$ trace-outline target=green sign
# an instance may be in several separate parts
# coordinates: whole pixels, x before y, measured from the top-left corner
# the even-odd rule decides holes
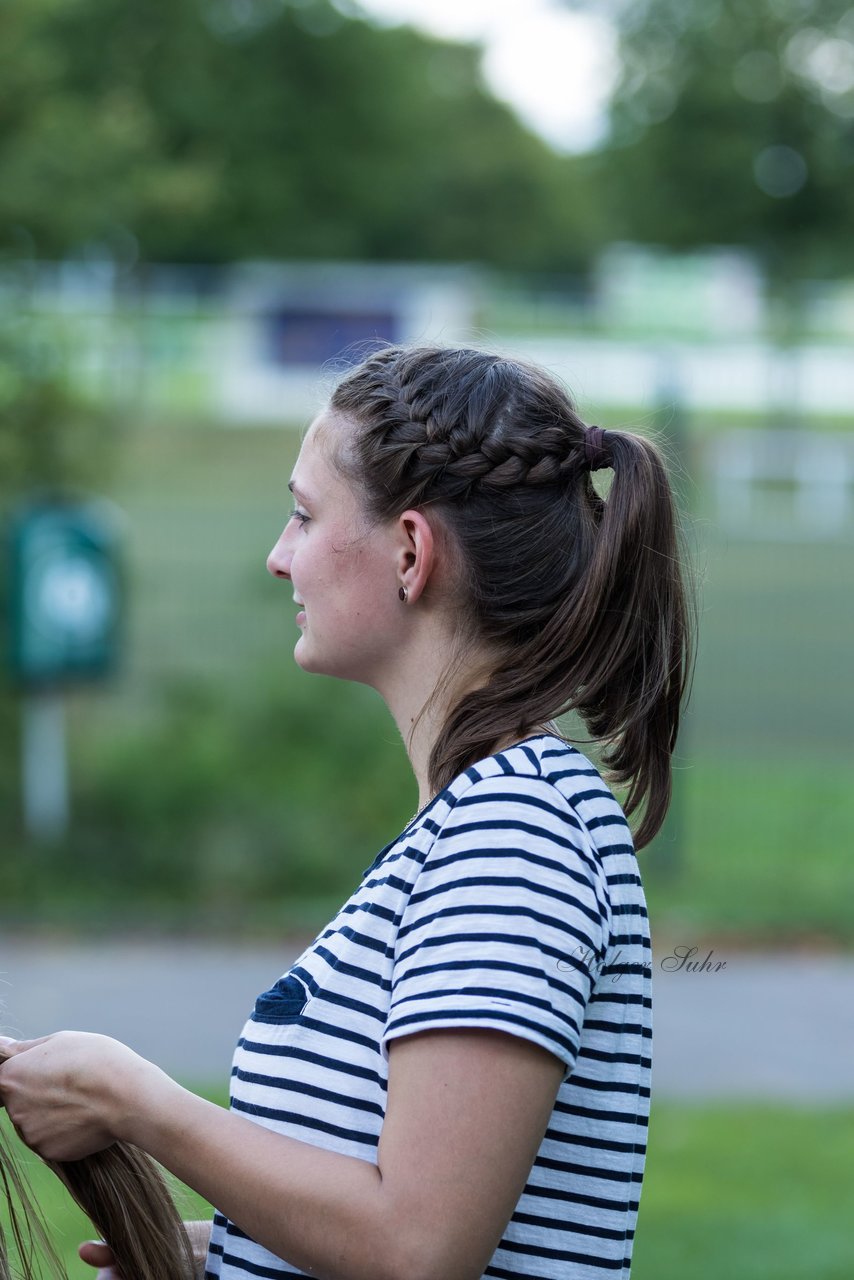
[[[9,654],[13,678],[27,686],[61,685],[105,676],[113,669],[117,653],[122,594],[115,523],[106,504],[70,504],[43,502],[22,507],[14,516],[10,526],[8,576]]]

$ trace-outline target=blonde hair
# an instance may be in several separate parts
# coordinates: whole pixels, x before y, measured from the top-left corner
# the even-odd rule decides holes
[[[118,1143],[81,1160],[65,1162],[43,1161],[61,1181],[111,1249],[124,1280],[194,1280],[197,1274],[192,1246],[160,1166],[143,1151],[126,1143]],[[8,1207],[11,1233],[19,1260],[17,1275],[10,1270],[6,1236],[0,1223],[0,1280],[39,1280],[42,1274],[39,1251],[56,1280],[67,1280],[67,1273],[55,1250],[5,1132],[0,1127],[0,1183]]]

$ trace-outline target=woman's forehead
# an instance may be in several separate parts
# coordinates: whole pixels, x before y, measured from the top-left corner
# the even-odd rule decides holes
[[[334,494],[334,501],[339,504],[346,503],[348,498],[353,505],[358,505],[350,485],[335,466],[333,459],[335,443],[333,433],[341,431],[341,423],[331,421],[331,415],[320,415],[310,425],[304,437],[289,485],[292,492],[298,491],[307,500],[324,501],[330,494]]]
[[[305,494],[320,484],[328,485],[330,475],[334,475],[328,456],[328,447],[324,447],[323,431],[316,428],[316,419],[309,427],[302,441],[292,477],[293,484]]]
[[[334,441],[342,439],[352,427],[352,420],[346,415],[334,409],[327,407],[319,412],[310,423],[305,435],[304,440],[311,439],[317,446],[325,442],[331,446]]]

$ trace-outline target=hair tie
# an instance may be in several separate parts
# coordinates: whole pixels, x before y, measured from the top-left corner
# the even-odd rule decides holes
[[[590,471],[611,467],[612,463],[611,451],[606,441],[607,431],[599,426],[591,426],[585,430],[584,439],[585,460]]]

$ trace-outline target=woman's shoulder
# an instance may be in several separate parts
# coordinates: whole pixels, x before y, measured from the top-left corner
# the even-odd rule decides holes
[[[381,865],[410,858],[422,864],[437,842],[444,845],[455,835],[473,833],[479,828],[521,827],[528,836],[567,842],[587,856],[613,853],[634,855],[631,834],[622,810],[593,762],[569,741],[552,733],[541,733],[519,741],[471,764],[442,789],[378,855],[365,874]]]
[[[589,820],[595,824],[606,816],[625,825],[624,814],[612,791],[591,759],[568,740],[553,733],[543,733],[519,741],[473,764],[457,777],[442,794],[447,809],[481,802],[485,804],[528,794],[533,802],[573,811],[586,824]]]

